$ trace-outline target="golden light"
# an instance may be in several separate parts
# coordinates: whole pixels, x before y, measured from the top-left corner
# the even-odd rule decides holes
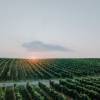
[[[39,62],[39,59],[36,57],[31,57],[27,60],[30,61],[28,62],[35,63]]]

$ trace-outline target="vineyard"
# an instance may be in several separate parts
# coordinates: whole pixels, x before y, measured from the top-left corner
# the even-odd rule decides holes
[[[0,83],[4,83],[15,82],[28,81],[27,83],[21,86],[19,86],[16,83],[11,86],[6,86],[0,87],[0,100],[100,100],[100,59],[43,59],[36,60],[28,59],[2,59],[4,58],[0,59]],[[35,81],[38,83],[33,85],[31,81]],[[47,82],[43,82],[42,80],[48,80]]]
[[[71,79],[59,80],[59,83],[53,82],[55,81],[50,81],[49,84],[49,86],[47,86],[44,84],[40,82],[39,82],[37,86],[35,86],[31,84],[27,83],[26,86],[17,87],[16,84],[14,86],[10,87],[6,87],[0,88],[0,100],[100,100],[100,78],[95,79],[91,78],[84,78],[82,79]]]
[[[44,79],[61,78],[67,78],[65,77],[70,78],[76,77],[91,76],[96,75],[96,76],[100,75],[100,60],[98,59],[56,59],[40,60],[35,60],[19,59],[0,59],[0,81],[6,81],[13,80],[11,81],[22,80],[33,80]]]

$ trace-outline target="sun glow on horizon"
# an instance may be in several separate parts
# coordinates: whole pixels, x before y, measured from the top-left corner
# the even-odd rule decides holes
[[[37,63],[39,61],[39,57],[33,56],[29,57],[28,56],[28,61],[33,63]]]

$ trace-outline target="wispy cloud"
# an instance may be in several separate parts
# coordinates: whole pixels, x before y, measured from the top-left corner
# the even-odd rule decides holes
[[[61,51],[63,52],[68,51],[72,51],[68,48],[66,48],[60,45],[51,44],[47,44],[43,42],[39,41],[33,41],[31,42],[22,44],[23,47],[27,49],[27,50],[32,52],[33,50],[33,52],[36,51]]]

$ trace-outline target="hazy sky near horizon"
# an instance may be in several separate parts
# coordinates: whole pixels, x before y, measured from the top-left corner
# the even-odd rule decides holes
[[[19,57],[23,58],[24,57],[34,58],[61,57],[100,57],[100,0],[0,0],[0,57]]]

